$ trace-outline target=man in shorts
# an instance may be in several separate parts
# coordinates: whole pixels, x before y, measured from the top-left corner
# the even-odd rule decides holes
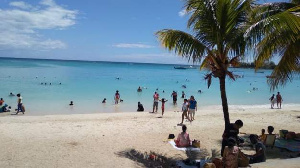
[[[194,119],[195,113],[196,110],[197,112],[197,102],[194,98],[194,96],[191,96],[189,102],[188,101],[189,105],[189,112],[191,122],[192,121],[196,119]]]
[[[153,107],[153,109],[152,113],[154,113],[154,108],[156,113],[157,113],[158,107],[159,98],[159,95],[156,91],[153,96],[154,100]]]

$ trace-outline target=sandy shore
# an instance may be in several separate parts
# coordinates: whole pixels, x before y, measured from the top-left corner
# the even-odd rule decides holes
[[[181,127],[176,125],[181,121],[181,112],[175,112],[167,111],[162,119],[160,114],[140,113],[135,112],[131,113],[93,114],[72,115],[34,116],[1,114],[0,121],[0,167],[112,167],[148,167],[149,161],[136,157],[129,156],[126,152],[133,149],[142,153],[153,151],[166,157],[166,161],[172,161],[176,159],[186,159],[186,153],[173,149],[167,142],[168,134],[172,133],[176,136],[181,131]],[[278,133],[280,129],[286,129],[291,131],[300,132],[300,113],[300,106],[294,106],[286,109],[246,109],[230,110],[231,122],[241,118],[244,122],[244,126],[239,132],[254,133],[259,134],[261,129],[271,125],[275,126],[275,133]],[[224,125],[222,110],[201,110],[201,107],[196,114],[196,119],[193,123],[186,122],[190,135],[192,139],[199,139],[201,142],[201,149],[210,155],[212,149],[220,150],[221,142],[221,138]],[[282,164],[286,167],[298,167],[300,158],[288,160],[290,153],[286,152],[279,154],[280,150],[275,148],[268,152],[268,159],[266,163],[253,165],[252,167],[274,167],[270,165]]]

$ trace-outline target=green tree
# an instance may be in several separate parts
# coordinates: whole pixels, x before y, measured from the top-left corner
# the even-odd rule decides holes
[[[210,69],[210,72],[204,77],[207,79],[208,87],[210,86],[212,77],[218,78],[220,87],[221,98],[225,123],[225,129],[230,123],[225,82],[227,76],[234,80],[234,75],[227,69],[231,66],[236,66],[243,55],[246,47],[246,43],[243,36],[246,29],[245,23],[246,23],[248,15],[251,9],[252,0],[186,0],[184,8],[189,15],[187,26],[191,33],[189,33],[178,30],[168,29],[161,30],[156,33],[157,36],[162,45],[170,51],[174,51],[178,55],[185,57],[189,60],[202,62],[200,68]]]
[[[246,31],[245,35],[250,45],[248,46],[256,48],[256,58],[255,56],[256,69],[260,68],[265,62],[270,60],[274,57],[278,56],[280,60],[278,64],[274,69],[271,75],[273,77],[268,79],[271,89],[275,89],[279,85],[285,85],[287,81],[292,80],[295,74],[299,74],[300,70],[300,0],[294,0],[290,2],[283,2],[269,3],[256,6],[252,12],[249,22],[251,26]]]

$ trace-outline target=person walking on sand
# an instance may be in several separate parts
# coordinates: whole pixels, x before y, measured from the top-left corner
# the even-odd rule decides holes
[[[281,94],[280,96],[280,92],[277,92],[276,98],[277,102],[277,108],[279,108],[281,109],[281,105],[283,100]],[[279,104],[279,107],[278,106]]]
[[[189,102],[188,101],[189,105],[188,104],[189,108],[189,112],[190,118],[191,121],[195,120],[194,115],[195,117],[195,111],[197,111],[197,102],[194,97],[195,96],[191,96]]]
[[[188,100],[186,99],[184,99],[184,103],[182,105],[182,120],[180,124],[183,124],[184,117],[186,117],[191,123],[191,119],[190,121],[188,114],[187,116],[188,108]]]
[[[177,92],[173,91],[173,94],[172,92],[171,97],[173,97],[173,104],[175,105],[177,102]]]
[[[162,110],[162,115],[163,117],[165,106],[165,102],[169,101],[164,98],[161,99],[163,100],[159,100],[162,102],[162,108],[161,106]]]
[[[271,103],[271,109],[275,108],[274,107],[275,101],[275,94],[273,94],[269,99]]]
[[[156,113],[157,113],[158,108],[159,96],[159,95],[156,91],[153,96],[154,101],[153,105],[153,109],[152,113],[154,113],[154,108]]]
[[[115,103],[116,104],[118,104],[120,99],[120,95],[118,90],[117,90],[114,97]]]
[[[18,109],[17,107],[17,113],[16,113],[17,115],[20,111],[21,112],[24,114],[23,110],[22,109],[22,98],[20,93],[18,94],[17,95],[18,98],[17,99],[18,106],[17,104]]]

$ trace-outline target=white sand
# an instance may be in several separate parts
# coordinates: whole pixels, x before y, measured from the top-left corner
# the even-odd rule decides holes
[[[181,112],[166,112],[163,118],[159,118],[161,114],[151,114],[147,112],[141,113],[134,112],[135,113],[90,114],[72,115],[34,116],[1,114],[0,121],[0,167],[111,167],[145,167],[144,165],[133,160],[118,155],[118,153],[129,149],[134,149],[141,152],[148,152],[153,151],[164,155],[169,158],[177,158],[186,159],[185,152],[175,150],[166,141],[169,133],[177,134],[181,131],[181,127],[176,125],[181,121]],[[294,106],[283,110],[273,109],[249,109],[229,110],[232,123],[237,119],[242,119],[244,122],[244,126],[239,132],[254,133],[259,134],[261,129],[271,125],[275,126],[275,134],[281,129],[286,129],[291,131],[300,132],[300,119],[296,117],[300,115],[300,106]],[[220,150],[221,144],[220,144],[224,126],[223,114],[221,110],[200,110],[196,112],[196,119],[192,124],[186,122],[191,138],[201,140],[201,149],[206,149],[210,152],[212,148]],[[277,153],[281,150],[273,149],[272,155],[273,159],[268,159],[266,163],[253,165],[252,167],[273,167],[274,165],[283,164],[283,167],[299,167],[300,162],[299,158],[291,160],[277,158]]]

